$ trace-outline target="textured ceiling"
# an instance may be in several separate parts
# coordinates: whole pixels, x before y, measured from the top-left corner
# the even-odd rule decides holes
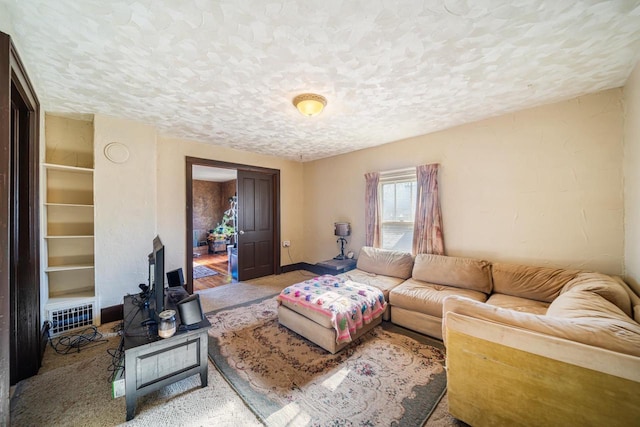
[[[321,1],[219,0],[80,0],[0,0],[6,5],[22,57],[35,83],[45,111],[106,114],[156,125],[161,133],[255,152],[306,161],[386,143],[513,111],[623,85],[640,56],[640,1],[498,0],[325,0]],[[290,101],[297,94],[308,91],[323,94],[329,102],[323,115],[306,119],[295,110]]]

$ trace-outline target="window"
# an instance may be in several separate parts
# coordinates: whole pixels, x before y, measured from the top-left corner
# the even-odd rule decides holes
[[[398,171],[391,173],[381,173],[380,180],[381,216],[382,220],[381,229],[381,248],[412,252],[412,246],[416,201],[416,180],[415,169],[413,169]]]

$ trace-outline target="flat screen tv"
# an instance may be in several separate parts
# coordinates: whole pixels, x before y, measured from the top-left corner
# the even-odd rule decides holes
[[[150,290],[149,319],[145,320],[143,324],[153,323],[154,322],[159,323],[160,319],[158,314],[164,310],[164,247],[159,236],[156,236],[153,241],[153,252],[149,256],[149,278]]]

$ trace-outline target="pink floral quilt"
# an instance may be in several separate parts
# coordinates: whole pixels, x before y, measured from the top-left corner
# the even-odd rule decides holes
[[[337,333],[336,343],[352,341],[351,335],[383,313],[386,307],[386,303],[382,292],[377,288],[330,275],[324,275],[292,285],[282,290],[278,298],[278,302],[287,301],[306,307],[329,317]]]

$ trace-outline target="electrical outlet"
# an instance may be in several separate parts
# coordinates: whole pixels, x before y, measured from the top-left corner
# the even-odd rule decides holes
[[[286,248],[291,246],[291,242],[287,240],[283,241],[282,242],[282,247],[285,247]]]

